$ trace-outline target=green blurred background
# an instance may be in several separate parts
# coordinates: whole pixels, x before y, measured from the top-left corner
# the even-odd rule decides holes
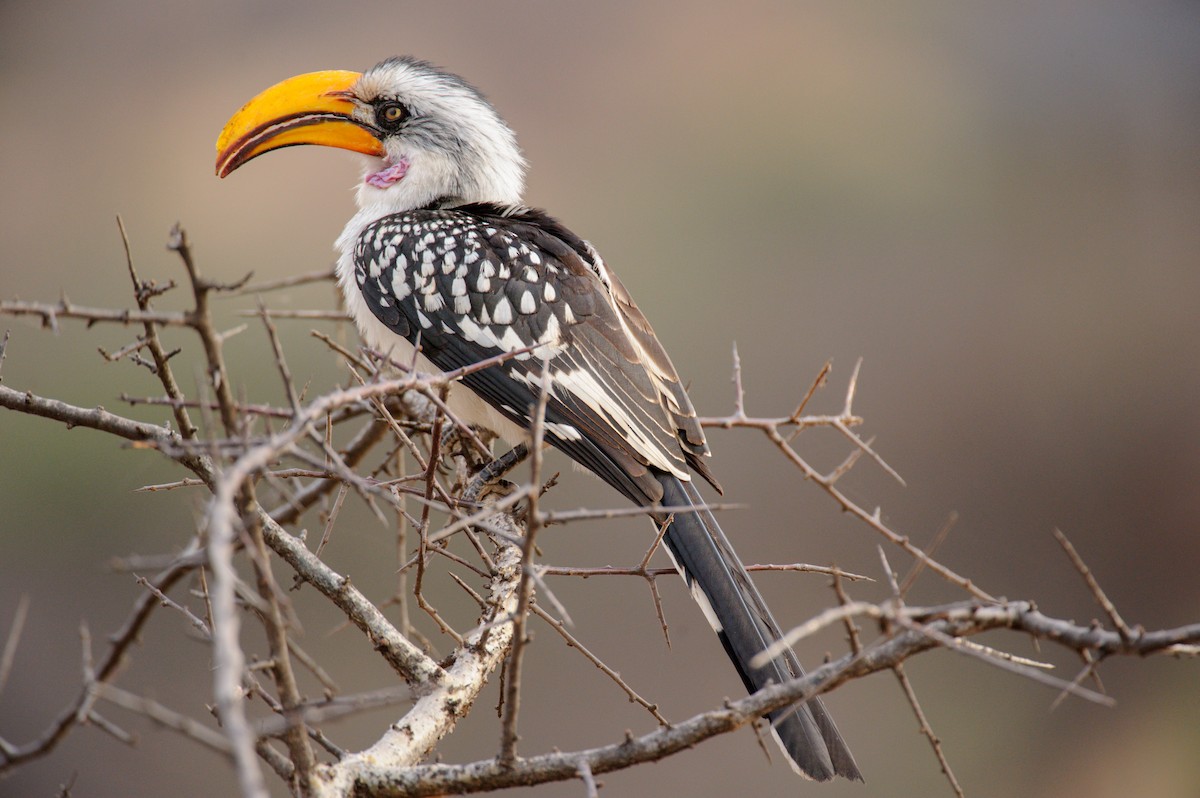
[[[180,278],[178,262],[163,246],[171,223],[184,222],[206,273],[229,281],[252,269],[261,280],[329,266],[332,242],[351,210],[357,168],[351,155],[304,148],[277,153],[220,182],[212,174],[215,136],[228,115],[265,86],[305,70],[366,67],[388,55],[412,52],[458,71],[483,88],[517,131],[532,166],[527,197],[594,242],[648,311],[705,415],[730,411],[730,346],[739,344],[752,413],[785,414],[829,357],[834,375],[811,409],[835,411],[856,357],[865,358],[857,406],[878,449],[909,483],[902,489],[865,461],[845,483],[850,495],[920,542],[960,513],[940,558],[995,594],[1036,599],[1045,612],[1086,622],[1099,612],[1050,535],[1056,526],[1070,536],[1128,620],[1156,628],[1200,620],[1200,490],[1200,6],[1186,2],[951,3],[514,3],[58,2],[0,4],[0,296],[118,307],[131,303],[114,215],[123,215],[142,277]],[[135,487],[181,476],[155,454],[130,451],[99,434],[0,413],[0,629],[7,630],[21,594],[33,603],[12,676],[0,699],[0,736],[20,744],[44,728],[79,686],[79,620],[86,620],[99,646],[139,592],[131,577],[106,568],[111,555],[165,551],[183,544],[202,501],[197,493],[133,494]],[[1194,796],[1200,793],[1200,693],[1194,661],[1114,661],[1102,671],[1116,709],[1068,701],[1051,712],[1055,692],[946,652],[912,662],[909,674],[969,796]],[[713,741],[667,762],[603,778],[610,795],[944,795],[950,793],[892,677],[883,675],[842,688],[828,700],[868,779],[867,785],[802,785],[779,761],[768,767],[748,732]],[[599,579],[556,584],[584,641],[677,720],[742,690],[680,584],[662,584],[674,644],[667,650],[642,583]],[[753,435],[714,432],[715,468],[731,500],[750,505],[725,522],[747,561],[807,560],[877,574],[876,536],[845,518]],[[141,738],[132,750],[94,729],[77,730],[53,755],[0,782],[0,796],[48,795],[73,778],[75,796],[229,794],[233,784],[222,760],[113,708],[105,712]],[[600,745],[652,723],[544,627],[531,650],[522,732],[524,753]],[[138,330],[64,324],[57,336],[25,320],[0,319],[11,332],[3,384],[83,404],[123,409],[119,392],[158,394],[149,374],[95,354],[130,341]],[[156,615],[120,684],[203,718],[208,697],[209,656],[176,615]],[[348,691],[388,685],[388,674],[322,604],[303,595],[307,644]],[[635,564],[647,542],[645,524],[575,526],[545,535],[546,559],[560,565]],[[355,506],[328,554],[378,599],[392,589],[390,536]],[[229,345],[238,390],[255,401],[281,397],[262,332],[254,325]],[[769,574],[759,580],[783,623],[798,623],[832,600],[823,578]],[[300,321],[283,326],[293,372],[317,392],[345,376]],[[495,750],[494,689],[443,749],[449,762],[482,758]],[[614,506],[616,497],[567,469],[555,506]],[[368,745],[389,713],[331,729],[349,747]],[[812,433],[800,448],[825,468],[842,459],[843,444]],[[275,306],[331,307],[324,287],[271,298]],[[466,626],[471,615],[445,577],[430,590]],[[927,575],[910,598],[925,603],[957,596]],[[834,632],[803,648],[808,661],[845,646]],[[222,324],[233,326],[250,298],[222,303]],[[539,788],[544,796],[578,796],[579,783]],[[1068,680],[1079,663],[1044,647]],[[1000,635],[989,641],[1028,653],[1027,641]],[[886,594],[879,583],[853,588],[862,599]],[[161,422],[166,412],[138,409],[135,416]]]

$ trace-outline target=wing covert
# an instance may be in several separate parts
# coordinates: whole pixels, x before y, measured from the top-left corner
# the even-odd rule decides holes
[[[499,365],[467,375],[462,381],[507,417],[527,430],[530,411],[545,379],[549,387],[545,433],[550,442],[637,502],[658,502],[662,489],[651,468],[687,479],[689,465],[711,480],[699,457],[708,453],[691,405],[664,351],[623,287],[610,276],[590,247],[545,215],[526,210],[506,214],[488,205],[456,209],[420,210],[385,217],[364,228],[356,242],[354,257],[357,283],[372,313],[391,330],[420,347],[423,354],[443,371],[460,368],[503,353],[518,353]]]

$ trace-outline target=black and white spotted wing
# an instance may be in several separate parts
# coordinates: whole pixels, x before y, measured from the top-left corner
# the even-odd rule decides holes
[[[500,354],[536,347],[464,378],[464,383],[524,429],[543,382],[543,361],[549,366],[546,439],[638,503],[659,502],[663,491],[654,473],[669,472],[686,479],[688,466],[712,480],[700,458],[707,453],[704,437],[679,378],[644,317],[587,244],[545,214],[530,210],[507,212],[494,206],[475,205],[443,210],[419,210],[384,217],[362,230],[354,254],[357,283],[373,314],[395,333],[420,346],[422,353],[442,370],[457,369]]]

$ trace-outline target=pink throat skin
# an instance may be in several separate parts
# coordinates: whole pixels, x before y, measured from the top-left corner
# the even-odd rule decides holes
[[[406,158],[402,158],[399,162],[380,171],[368,175],[364,180],[367,184],[380,189],[385,189],[398,182],[404,178],[410,166],[410,161]]]

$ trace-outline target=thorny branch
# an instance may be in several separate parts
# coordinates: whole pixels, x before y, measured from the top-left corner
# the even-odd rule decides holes
[[[143,345],[150,351],[154,361],[153,371],[161,383],[169,399],[176,403],[172,406],[178,429],[184,439],[192,439],[199,431],[193,424],[185,406],[178,403],[184,398],[169,364],[172,353],[167,353],[158,335],[158,324],[148,319],[142,323],[146,334],[138,343]],[[148,313],[151,309],[151,299],[170,289],[175,284],[160,288],[152,282],[142,282],[139,278],[134,264],[127,233],[122,219],[118,215],[117,222],[125,254],[128,272],[133,285],[134,295],[140,311]]]
[[[847,624],[851,650],[805,676],[685,720],[670,720],[586,643],[590,630],[572,630],[568,608],[548,591],[546,577],[638,576],[649,583],[652,603],[666,633],[655,580],[671,570],[650,566],[654,543],[640,562],[626,567],[539,564],[536,537],[554,526],[642,513],[638,508],[542,510],[541,399],[531,447],[492,462],[488,443],[451,414],[445,391],[469,371],[496,365],[501,357],[438,377],[424,376],[382,353],[353,349],[323,332],[314,332],[345,370],[346,383],[307,399],[287,365],[276,319],[344,320],[344,311],[271,309],[262,301],[248,314],[260,316],[274,356],[279,397],[261,385],[236,386],[230,378],[213,301],[333,279],[329,268],[281,280],[223,285],[201,276],[184,231],[173,229],[169,245],[183,266],[192,308],[169,312],[154,307],[176,284],[141,280],[119,221],[136,310],[79,307],[64,297],[55,303],[0,300],[0,314],[36,317],[57,333],[62,319],[141,327],[138,338],[102,356],[146,367],[164,395],[121,398],[130,404],[168,406],[176,429],[98,408],[81,407],[0,384],[0,407],[114,435],[136,448],[155,450],[185,470],[142,491],[191,486],[212,494],[187,546],[170,556],[129,559],[129,565],[157,563],[158,573],[137,580],[144,590],[96,659],[85,626],[82,685],[57,716],[36,738],[19,744],[0,738],[0,776],[52,751],[79,726],[90,725],[126,742],[132,736],[101,715],[97,704],[120,705],[231,760],[243,795],[265,795],[263,763],[298,796],[423,795],[481,791],[560,780],[579,780],[588,794],[597,794],[597,775],[663,757],[757,721],[764,713],[879,671],[893,671],[956,795],[963,793],[902,664],[924,651],[944,647],[1089,700],[1112,701],[1082,684],[1110,656],[1200,656],[1200,624],[1154,631],[1128,625],[1074,547],[1060,535],[1064,550],[1112,628],[1045,617],[1031,602],[1001,601],[933,558],[949,522],[925,549],[846,496],[838,484],[861,460],[900,480],[858,428],[863,422],[853,409],[860,364],[851,374],[840,413],[812,414],[806,409],[829,379],[828,363],[788,416],[750,416],[740,361],[734,350],[734,412],[701,421],[707,427],[758,430],[803,476],[913,561],[901,581],[880,554],[890,596],[878,602],[853,599],[845,583],[871,579],[834,566],[754,565],[749,569],[819,573],[831,576],[838,603],[787,634],[792,642],[832,624]],[[517,756],[523,679],[531,614],[544,621],[652,716],[656,729],[586,750]],[[211,690],[220,724],[187,715],[115,685],[118,673],[159,606],[169,607],[191,635],[212,646],[215,665]],[[401,563],[399,585],[409,584],[453,650],[438,661],[403,607],[399,624],[326,560],[355,496],[380,519],[391,509]],[[322,664],[297,645],[298,611],[270,568],[275,557],[292,570],[295,586],[309,585],[364,634],[362,644],[343,647],[361,658],[380,655],[400,682],[360,696],[341,696]],[[466,764],[421,764],[473,705],[487,679],[507,659],[497,754]],[[1066,648],[1086,664],[1075,680],[1045,674],[1045,665],[966,638],[1000,628]],[[321,727],[351,713],[408,702],[369,748],[349,752]],[[456,628],[425,595],[430,578],[445,573],[480,607],[472,628]],[[845,460],[828,472],[812,466],[798,448],[802,436],[829,429],[850,447]],[[934,573],[966,594],[966,601],[934,607],[909,607],[904,597],[922,573]],[[168,350],[162,336],[195,335],[203,377],[190,396],[171,369],[175,357],[195,357],[188,345]],[[0,692],[17,662],[29,599],[21,598],[0,653]],[[243,621],[261,626],[267,656],[249,657]],[[529,452],[528,478],[514,485],[501,478]],[[0,341],[0,365],[19,351],[7,331]],[[854,620],[867,619],[879,632],[870,639]],[[323,694],[314,701],[303,694],[310,680]],[[321,532],[319,540],[304,537],[309,526]]]
[[[1093,630],[1043,616],[1027,602],[1012,602],[996,605],[974,601],[934,608],[914,608],[898,612],[881,607],[880,612],[914,627],[879,639],[857,654],[848,654],[784,685],[773,685],[751,696],[662,729],[605,746],[579,751],[550,753],[522,759],[508,765],[494,759],[459,765],[431,764],[397,770],[386,763],[364,765],[357,778],[361,792],[374,796],[425,796],[487,791],[578,778],[579,762],[586,762],[594,775],[660,759],[691,747],[708,738],[746,726],[770,710],[834,689],[848,681],[893,668],[915,655],[941,646],[933,634],[956,639],[996,629],[1035,630],[1045,639],[1064,639],[1090,635]],[[1139,648],[1140,653],[1165,653],[1175,639],[1200,635],[1199,624],[1188,631],[1174,630],[1162,634],[1151,648]],[[1103,633],[1105,644],[1123,645],[1117,633]]]
[[[858,361],[849,381],[842,412],[835,415],[799,416],[818,385],[822,385],[829,371],[828,363],[795,411],[790,416],[779,418],[751,418],[746,413],[740,359],[734,348],[735,409],[731,416],[699,419],[702,426],[727,429],[746,428],[760,430],[803,475],[823,489],[847,512],[858,518],[927,568],[975,597],[985,600],[994,600],[993,596],[980,589],[969,579],[962,576],[935,560],[911,542],[908,537],[896,532],[884,523],[879,509],[869,512],[846,496],[837,486],[837,482],[847,473],[861,455],[865,453],[902,484],[900,477],[867,442],[858,437],[851,428],[862,424],[862,419],[854,414],[852,407],[862,360]],[[792,443],[801,432],[814,427],[834,428],[855,447],[845,461],[831,472],[823,474],[796,451]]]

